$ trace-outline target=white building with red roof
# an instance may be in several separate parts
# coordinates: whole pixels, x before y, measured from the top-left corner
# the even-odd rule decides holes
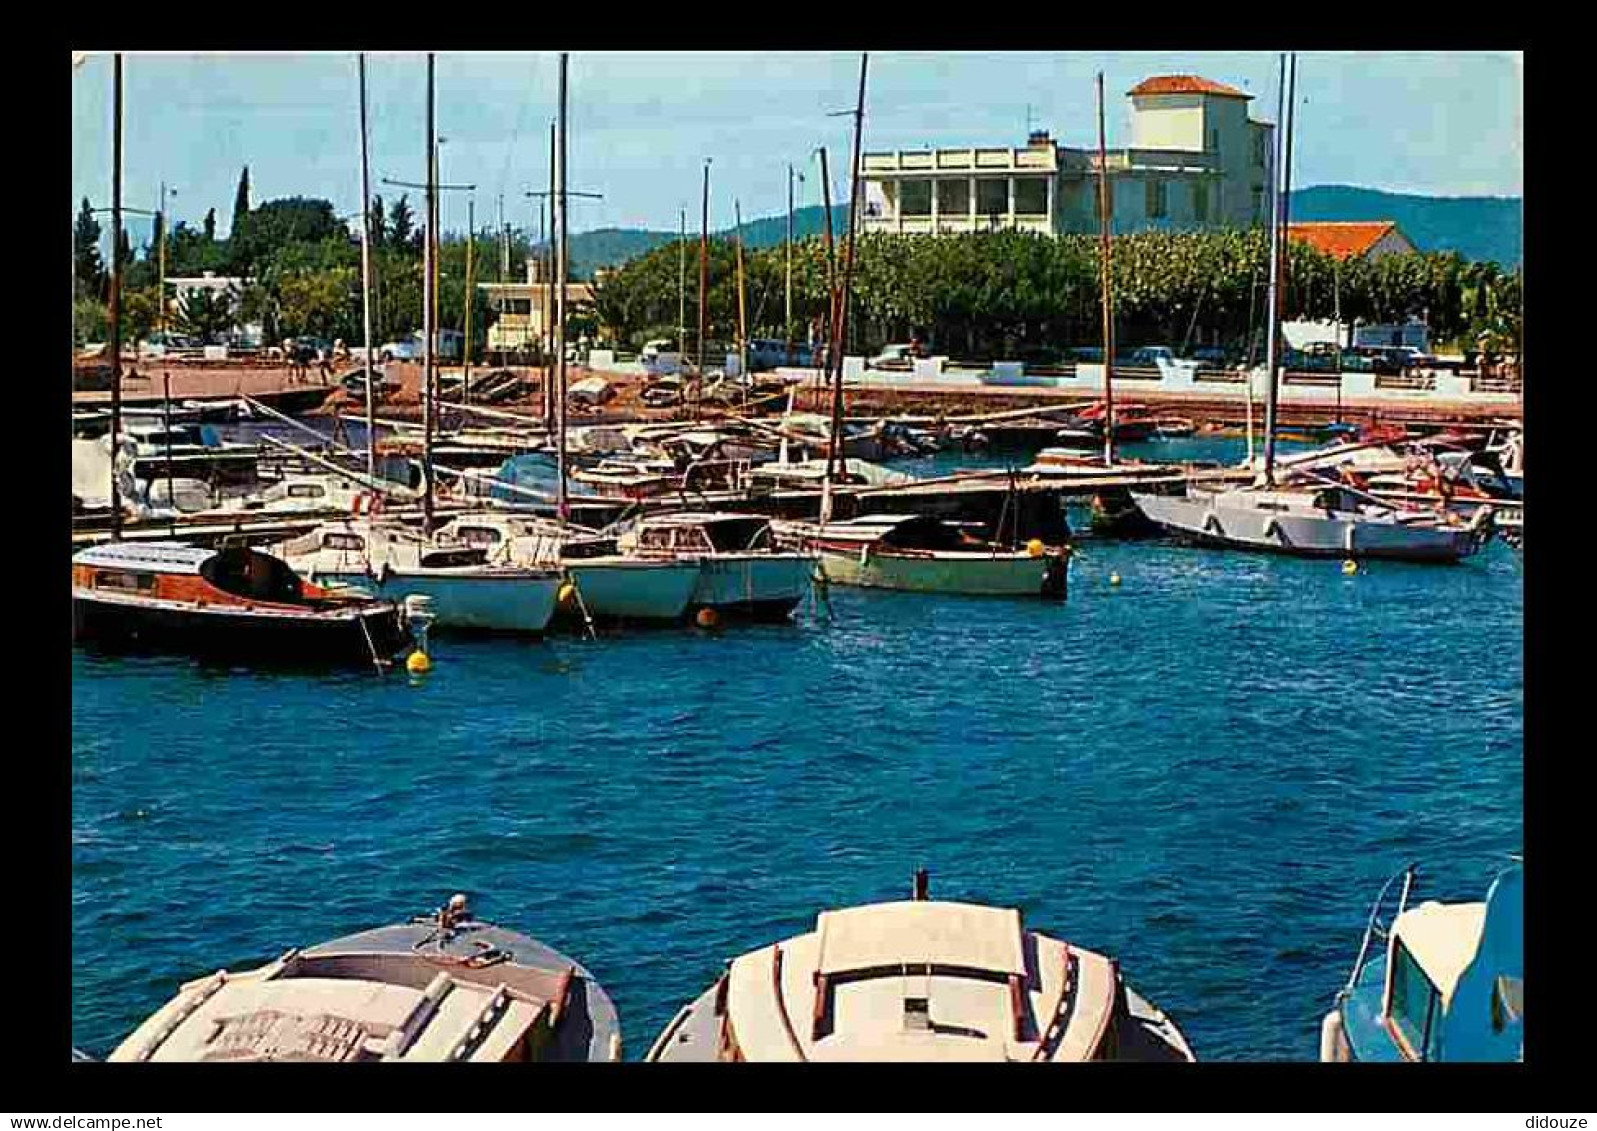
[[[1364,221],[1301,222],[1289,224],[1288,231],[1291,240],[1307,244],[1341,261],[1360,258],[1378,259],[1391,254],[1412,254],[1418,249],[1399,229],[1393,220]]]
[[[1249,118],[1251,94],[1194,74],[1150,77],[1129,90],[1131,145],[1106,151],[1114,232],[1254,226],[1267,218],[1272,124]],[[926,234],[1007,228],[1053,233],[1090,232],[1097,230],[1097,147],[1073,148],[1057,144],[1047,131],[1036,131],[1024,147],[976,147],[869,152],[862,156],[865,202],[862,230]],[[1083,113],[1086,134],[1097,135],[1091,109]]]

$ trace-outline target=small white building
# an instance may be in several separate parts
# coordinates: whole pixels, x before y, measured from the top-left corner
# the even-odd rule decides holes
[[[182,277],[170,276],[165,279],[165,286],[170,289],[169,310],[179,307],[193,294],[208,293],[218,296],[230,292],[237,298],[252,280],[242,277],[217,276],[213,271],[206,271],[199,277]],[[232,329],[233,333],[243,339],[259,342],[265,329],[259,322],[249,323],[236,322]]]
[[[1116,232],[1253,226],[1266,219],[1269,163],[1273,125],[1248,117],[1249,93],[1195,75],[1150,77],[1126,93],[1131,103],[1131,145],[1106,151],[1106,171],[1111,197],[1111,229]],[[1056,234],[1097,231],[1097,149],[1059,146],[1047,131],[1036,131],[1024,148],[1001,147],[904,150],[863,154],[863,231],[929,234],[1010,228]]]
[[[552,309],[553,287],[548,283],[542,260],[530,256],[526,260],[526,277],[524,282],[487,282],[477,284],[484,291],[494,320],[488,327],[486,345],[490,352],[511,352],[538,348],[554,319]],[[592,302],[593,290],[591,284],[568,282],[566,286],[566,302],[568,314],[574,305]]]

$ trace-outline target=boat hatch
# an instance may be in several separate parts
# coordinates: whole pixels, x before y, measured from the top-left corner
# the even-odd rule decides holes
[[[218,552],[202,564],[199,572],[207,582],[226,593],[257,601],[294,603],[300,600],[302,593],[301,580],[285,562],[260,552],[241,547],[231,547]]]

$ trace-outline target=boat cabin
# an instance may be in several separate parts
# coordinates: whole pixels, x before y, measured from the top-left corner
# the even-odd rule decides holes
[[[815,930],[734,960],[716,996],[723,1055],[735,1060],[1004,1061],[1105,1059],[1116,1052],[1117,1021],[1124,1012],[1124,992],[1116,964],[1107,958],[1025,929],[1019,911],[955,902],[912,900],[876,904],[820,913]]]
[[[73,557],[73,581],[75,589],[140,596],[154,599],[219,604],[254,603],[304,605],[320,600],[324,596],[318,588],[306,584],[285,562],[260,551],[244,547],[210,549],[174,543],[116,543],[82,550]]]
[[[767,552],[776,549],[768,519],[763,516],[733,513],[702,513],[687,512],[644,518],[633,532],[637,551],[644,553],[733,554]]]
[[[110,1061],[506,1062],[619,1059],[620,1039],[612,1004],[583,969],[533,939],[473,919],[445,926],[424,920],[366,931],[304,950],[294,949],[261,969],[235,974],[224,969],[182,985],[178,995],[142,1024],[110,1055]]]
[[[927,515],[872,514],[845,521],[826,524],[818,530],[817,536],[821,541],[879,545],[891,548],[936,551],[961,551],[984,550],[992,548],[992,543],[978,534],[982,523],[959,523]]]

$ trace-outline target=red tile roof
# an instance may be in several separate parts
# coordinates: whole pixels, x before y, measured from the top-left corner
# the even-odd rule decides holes
[[[1346,259],[1364,255],[1388,233],[1396,230],[1395,220],[1359,222],[1314,222],[1294,223],[1289,225],[1289,238],[1308,244],[1338,259]]]
[[[1254,96],[1229,86],[1194,75],[1151,76],[1127,92],[1131,95],[1202,94],[1250,99]]]

